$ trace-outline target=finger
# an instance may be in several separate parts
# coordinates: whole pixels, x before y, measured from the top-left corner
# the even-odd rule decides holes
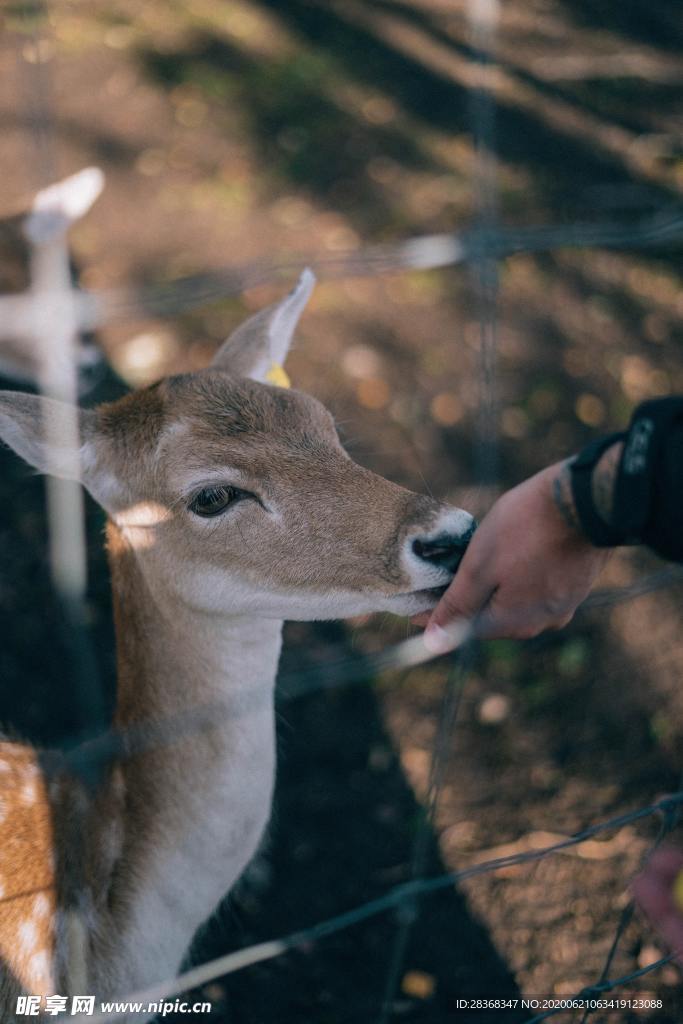
[[[659,847],[650,858],[644,870],[644,874],[655,876],[672,885],[683,866],[683,851],[672,845]]]
[[[637,902],[653,921],[661,920],[670,911],[672,902],[671,887],[663,885],[660,879],[650,877],[646,874],[641,874],[634,879],[631,885],[632,892]]]
[[[456,617],[450,621],[443,627],[437,625],[429,624],[423,636],[424,646],[433,654],[443,654],[455,650],[468,640],[473,635],[472,620],[461,617]]]
[[[666,944],[672,952],[676,955],[680,963],[680,957],[683,952],[683,919],[679,911],[670,911],[661,918],[651,917],[652,922],[664,939]]]
[[[544,586],[541,599],[530,601],[528,595],[520,591],[518,586],[501,585],[478,615],[475,624],[475,631],[478,636],[488,639],[508,638],[515,639],[530,639],[546,631],[562,629],[572,620],[576,605],[573,596],[554,597],[547,592],[548,588]]]
[[[456,617],[474,618],[488,602],[495,588],[495,583],[481,570],[471,570],[468,560],[468,551],[450,585],[441,598],[430,619],[430,623],[443,627]]]
[[[454,648],[454,641],[461,642],[463,623],[473,621],[489,599],[493,590],[493,585],[482,575],[470,574],[464,560],[456,576],[434,611],[427,625],[424,639],[426,647],[435,653],[442,653]]]
[[[481,610],[474,623],[474,629],[477,636],[483,639],[527,639],[537,636],[547,625],[527,611],[502,606],[496,602],[495,593],[488,605]]]
[[[672,951],[676,953],[680,964],[680,955],[683,951],[683,917],[680,910],[675,903],[670,878],[650,873],[649,866],[633,881],[631,888],[637,902]]]

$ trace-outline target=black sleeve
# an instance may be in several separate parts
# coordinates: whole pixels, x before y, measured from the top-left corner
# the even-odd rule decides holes
[[[683,562],[683,420],[679,420],[671,428],[661,451],[657,470],[653,484],[652,511],[643,533],[643,541],[663,557],[674,561]]]
[[[647,545],[662,557],[672,561],[683,562],[683,396],[647,401],[636,409],[626,436],[615,489],[614,524],[633,540]]]

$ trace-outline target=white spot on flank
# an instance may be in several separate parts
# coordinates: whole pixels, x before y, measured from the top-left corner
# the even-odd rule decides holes
[[[4,898],[5,892],[5,887],[4,883],[1,878],[0,881],[0,899]]]
[[[35,783],[31,781],[24,784],[21,791],[21,800],[27,804],[33,803],[36,799],[36,787]]]
[[[33,912],[34,917],[38,918],[46,916],[49,912],[50,908],[50,903],[47,897],[43,892],[42,894],[37,895],[34,901]]]
[[[4,760],[0,759],[0,773],[10,771],[10,766],[8,762]]]
[[[0,796],[0,824],[4,821],[7,815],[7,809],[5,800]]]
[[[18,934],[20,945],[26,952],[32,951],[36,944],[38,936],[37,927],[33,921],[27,920],[22,923],[18,929]]]
[[[27,965],[28,982],[27,986],[29,990],[35,993],[51,992],[55,990],[52,983],[50,958],[45,950],[33,954]]]

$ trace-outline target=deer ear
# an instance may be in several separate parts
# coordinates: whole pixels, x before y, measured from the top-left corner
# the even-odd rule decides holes
[[[315,284],[315,275],[308,267],[302,274],[294,290],[278,303],[261,311],[241,325],[220,348],[211,364],[236,376],[247,377],[263,382],[282,383],[286,380],[282,367],[291,344],[295,329]]]
[[[0,390],[0,438],[30,465],[42,473],[81,482],[100,504],[107,504],[112,500],[113,478],[98,465],[97,450],[96,413],[64,403],[30,394]]]
[[[69,177],[38,192],[34,200],[29,214],[23,224],[24,233],[30,241],[37,243],[45,243],[62,234],[77,220],[86,213],[101,193],[104,183],[104,175],[98,167],[89,167]]]

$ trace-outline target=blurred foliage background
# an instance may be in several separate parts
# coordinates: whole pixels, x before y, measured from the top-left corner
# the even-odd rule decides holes
[[[51,179],[96,162],[108,177],[104,196],[72,235],[84,287],[116,288],[268,257],[353,251],[363,244],[466,228],[478,219],[478,167],[472,137],[476,67],[466,3],[455,0],[56,0],[52,3],[5,2],[1,12],[2,214]],[[529,642],[482,644],[467,680],[436,815],[427,868],[434,872],[542,842],[678,788],[683,752],[680,590],[668,589],[610,609],[581,613],[567,630]],[[498,216],[508,226],[611,220],[627,223],[681,202],[679,11],[671,0],[506,0],[500,10],[494,78]],[[281,774],[270,840],[236,896],[223,907],[195,949],[195,960],[303,926],[376,895],[410,875],[411,846],[423,806],[448,666],[439,664],[281,706]],[[675,246],[643,249],[567,249],[509,257],[499,267],[497,394],[501,487],[509,486],[602,432],[621,428],[642,398],[683,391],[683,358],[676,334],[682,303]],[[477,286],[472,272],[464,267],[325,282],[315,292],[288,367],[293,382],[329,404],[352,456],[377,472],[484,513],[495,493],[477,486],[474,440],[480,396]],[[508,869],[424,904],[405,957],[391,1018],[438,1023],[453,1018],[458,995],[569,994],[598,978],[633,874],[657,827],[647,823],[531,868]],[[42,485],[5,457],[5,510],[0,528],[1,711],[17,730],[43,740],[68,729],[67,655],[44,575]],[[217,1021],[339,1024],[378,1017],[396,921],[389,916],[209,987]],[[132,386],[205,365],[217,345],[241,319],[282,292],[265,285],[174,319],[106,327],[99,338],[114,369]],[[285,669],[321,666],[347,652],[377,650],[406,633],[406,624],[378,617],[348,624],[289,625]],[[92,620],[106,677],[111,678],[111,633],[99,514],[91,508]],[[665,1009],[619,1018],[667,1023],[680,1019],[679,976],[672,966],[640,981],[640,991],[662,997]],[[624,936],[611,973],[620,975],[662,954],[646,923],[636,917]],[[655,558],[631,553],[613,558],[603,583],[619,587],[657,566]]]

